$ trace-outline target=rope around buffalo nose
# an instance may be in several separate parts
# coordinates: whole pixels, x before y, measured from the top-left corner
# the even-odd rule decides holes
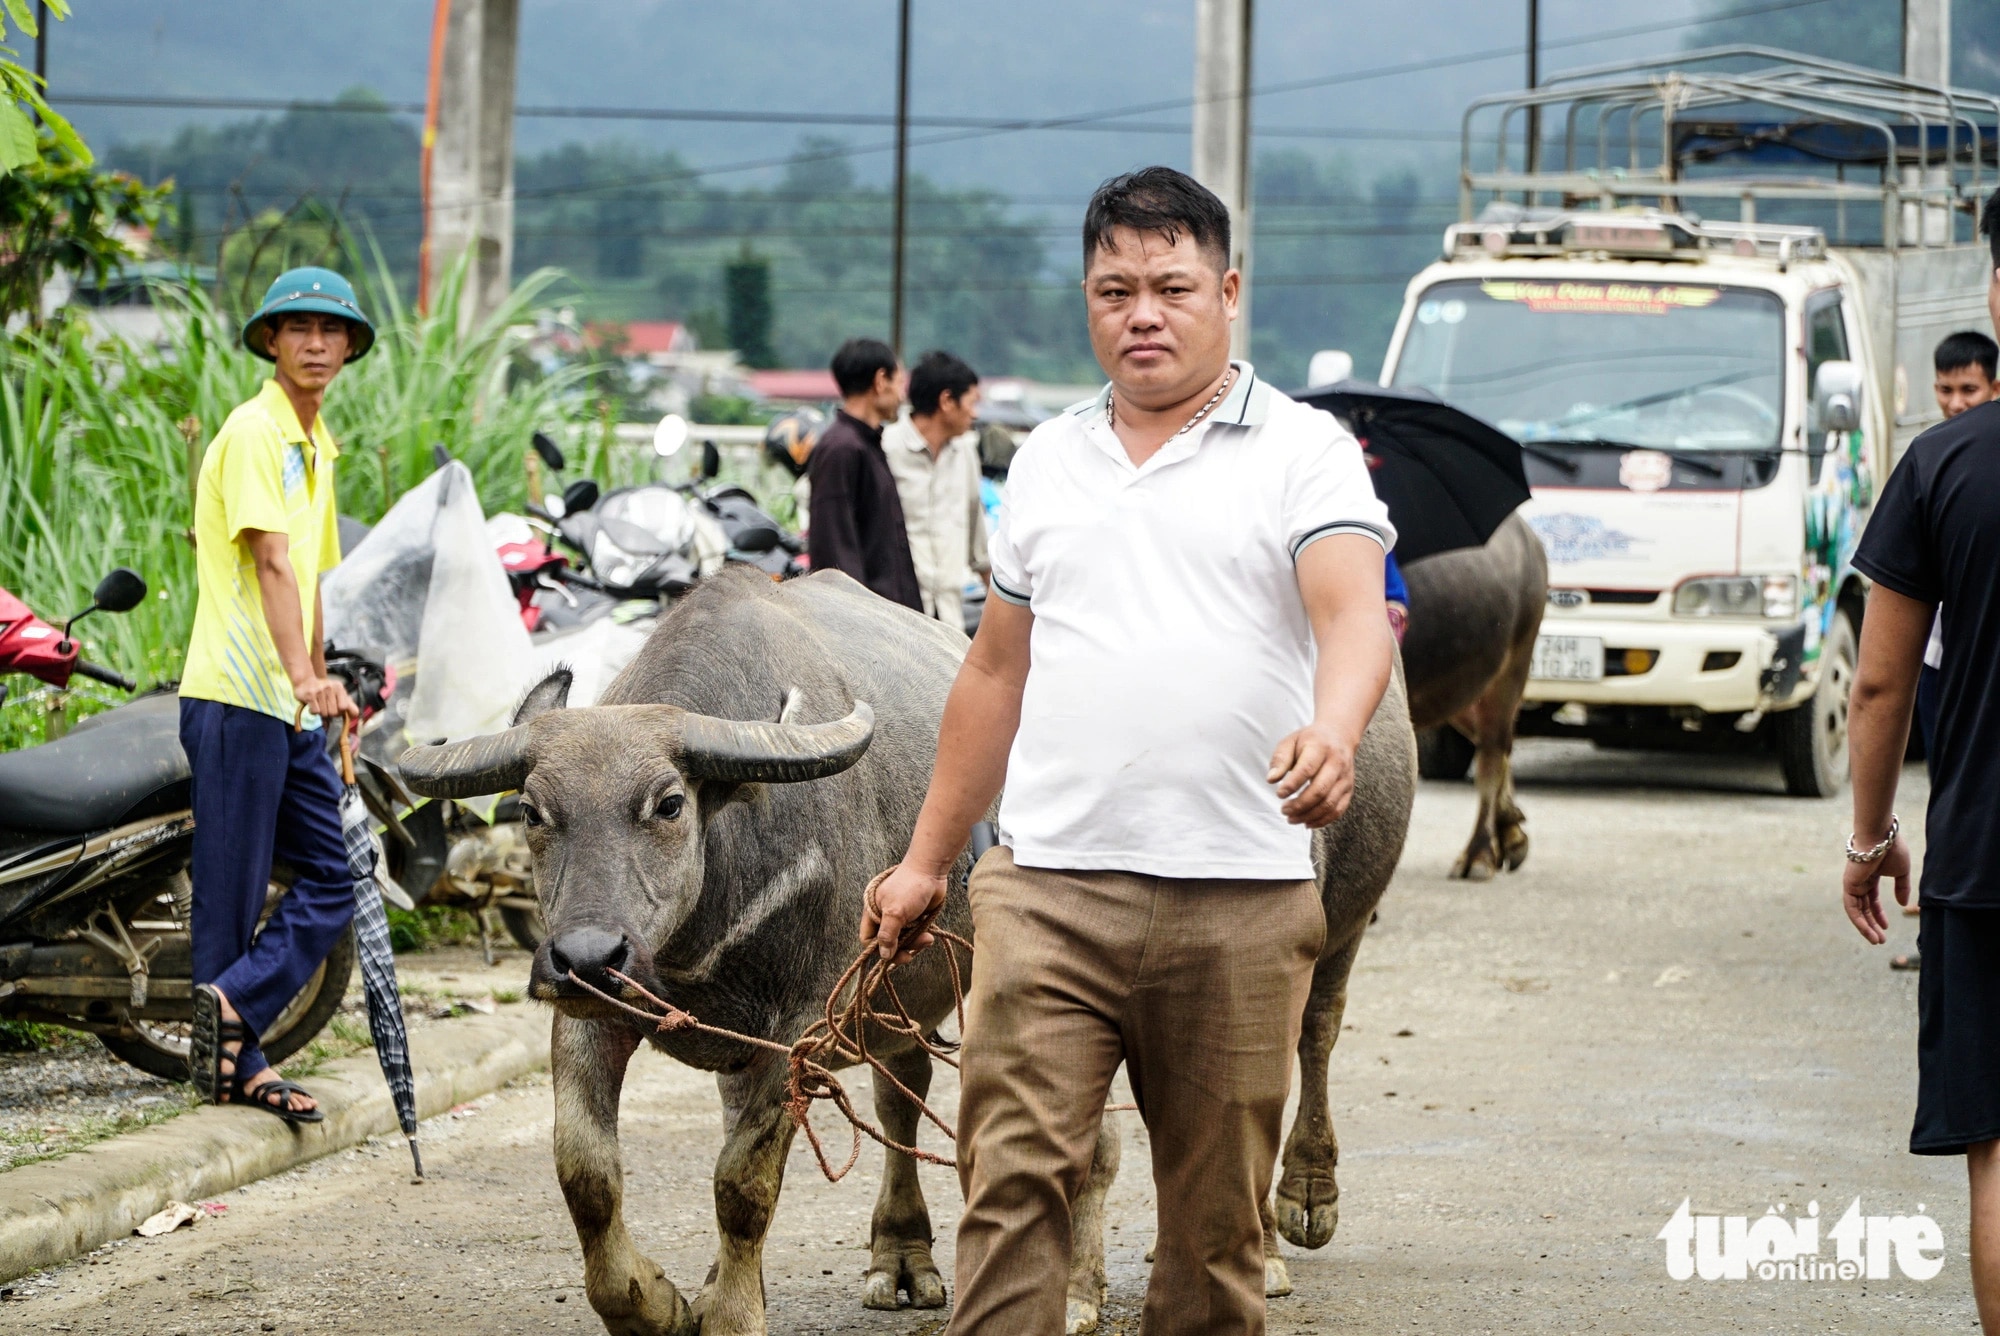
[[[860,953],[832,989],[821,1017],[790,1045],[713,1026],[658,997],[618,970],[609,974],[659,1011],[648,1011],[595,987],[570,970],[566,977],[584,991],[665,1033],[696,1031],[781,1054],[789,1062],[785,1106],[796,1126],[803,1131],[828,1182],[839,1182],[858,1162],[863,1133],[887,1149],[942,1167],[957,1168],[955,1159],[901,1144],[861,1116],[832,1068],[843,1063],[866,1065],[910,1101],[924,1117],[955,1144],[956,1131],[867,1047],[869,1026],[912,1040],[934,1059],[958,1069],[956,1046],[927,1033],[902,1001],[891,975],[901,966],[881,959],[872,944]],[[964,1026],[964,976],[958,953],[973,954],[971,941],[933,925],[941,904],[907,925],[899,938],[898,955],[927,930],[943,946],[952,983],[955,1011],[962,1035]],[[845,1162],[836,1170],[811,1121],[812,1104],[829,1100],[851,1125],[852,1148]],[[864,903],[871,904],[878,887],[895,868],[890,867],[873,878],[864,892]],[[886,997],[887,1009],[877,1003]]]

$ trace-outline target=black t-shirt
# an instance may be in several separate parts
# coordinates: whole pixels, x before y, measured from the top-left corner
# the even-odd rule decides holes
[[[2000,907],[2000,811],[2000,658],[2000,584],[2000,401],[1981,406],[1926,431],[1912,443],[1882,490],[1853,559],[1857,569],[1894,592],[1942,608],[1943,647],[1937,731],[1930,744],[1931,788],[1920,893],[1925,902],[1965,907]]]

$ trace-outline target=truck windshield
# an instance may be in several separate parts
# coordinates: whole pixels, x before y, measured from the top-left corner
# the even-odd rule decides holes
[[[1771,293],[1709,285],[1561,280],[1488,279],[1441,282],[1422,293],[1393,377],[1395,386],[1420,386],[1483,418],[1522,442],[1600,441],[1668,450],[1771,450],[1779,447],[1782,421],[1783,320],[1781,304]]]

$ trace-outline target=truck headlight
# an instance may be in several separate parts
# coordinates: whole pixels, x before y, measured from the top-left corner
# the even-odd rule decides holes
[[[1798,607],[1798,581],[1795,575],[1778,575],[1698,578],[1684,582],[1674,592],[1673,613],[1686,616],[1724,616],[1787,619],[1796,615]]]

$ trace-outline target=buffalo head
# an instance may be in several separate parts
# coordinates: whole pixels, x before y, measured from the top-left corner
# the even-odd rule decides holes
[[[529,992],[584,1015],[603,1008],[569,980],[571,972],[609,993],[623,992],[611,970],[652,986],[655,956],[693,912],[703,887],[703,802],[722,802],[742,784],[800,782],[834,775],[855,764],[871,743],[875,720],[870,706],[857,700],[844,718],[819,724],[798,724],[799,693],[790,693],[775,722],[722,719],[662,703],[565,708],[570,674],[558,671],[530,692],[508,730],[448,744],[410,748],[398,765],[409,788],[436,798],[467,798],[518,789],[548,937],[536,954]]]

